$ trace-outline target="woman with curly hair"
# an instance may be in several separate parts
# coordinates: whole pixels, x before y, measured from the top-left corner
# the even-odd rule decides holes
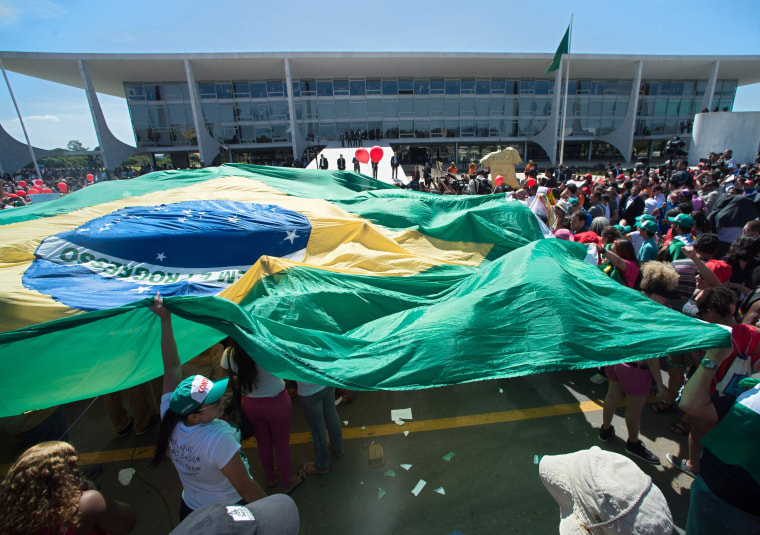
[[[105,498],[99,491],[87,490],[80,473],[76,450],[67,442],[51,441],[33,446],[24,452],[10,468],[0,488],[0,532],[6,535],[27,535],[32,534],[55,535],[78,535],[101,534],[120,535],[130,533],[135,525],[135,516],[131,505]]]

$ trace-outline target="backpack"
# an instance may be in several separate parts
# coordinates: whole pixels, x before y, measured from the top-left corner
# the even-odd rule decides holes
[[[720,381],[716,381],[716,389],[719,394],[734,399],[745,390],[738,385],[740,380],[752,375],[753,371],[752,361],[751,357],[757,353],[758,345],[760,341],[760,334],[756,328],[752,326],[748,326],[750,329],[751,334],[746,348],[742,349],[732,337],[732,344],[736,352],[735,356],[731,362],[723,377]]]

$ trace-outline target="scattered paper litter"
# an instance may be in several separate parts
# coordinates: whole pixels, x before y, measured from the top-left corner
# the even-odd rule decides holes
[[[412,464],[400,464],[401,468],[402,468],[407,471],[412,467]]]
[[[403,432],[404,436],[408,436],[410,432],[407,430],[406,430]]]
[[[504,392],[503,388],[499,388],[499,393],[501,394],[505,393]]]
[[[434,492],[438,493],[442,495],[445,495],[445,491],[443,487],[438,487],[440,488],[434,489]]]
[[[384,489],[380,488],[378,488],[378,499],[381,499],[386,493],[386,491]]]
[[[136,471],[135,469],[130,467],[130,468],[121,469],[118,474],[118,480],[124,487],[130,484],[133,477]]]
[[[405,421],[401,420],[394,420],[394,424],[395,423],[400,426],[403,426],[405,423]]]
[[[395,477],[395,473],[393,470],[389,470],[384,473],[384,476],[391,477]]]
[[[411,491],[411,492],[414,496],[418,496],[419,494],[426,484],[425,480],[420,479],[416,485]]]
[[[364,431],[366,428],[366,426],[362,426],[361,425],[360,430]]]
[[[395,422],[398,420],[413,420],[412,411],[410,407],[405,409],[399,409],[391,410],[391,420]]]
[[[450,462],[450,461],[455,455],[455,453],[454,452],[450,452],[443,456],[442,455],[442,459],[445,461]]]

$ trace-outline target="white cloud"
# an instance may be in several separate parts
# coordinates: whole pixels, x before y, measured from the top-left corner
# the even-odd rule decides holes
[[[67,10],[51,0],[0,0],[0,24],[7,26],[15,25],[22,19],[33,21],[36,20],[49,20],[59,18],[67,14]]]
[[[54,115],[32,115],[24,118],[29,121],[44,121],[61,122],[60,118]]]

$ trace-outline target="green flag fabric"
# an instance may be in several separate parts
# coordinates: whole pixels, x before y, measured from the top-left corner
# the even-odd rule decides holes
[[[569,34],[570,28],[569,25],[556,51],[552,62],[546,72],[547,74],[559,69],[561,60],[563,54],[569,54]]]
[[[174,329],[183,363],[227,336],[233,336],[263,368],[281,377],[359,390],[418,389],[482,380],[582,368],[730,345],[730,334],[721,327],[700,322],[670,310],[613,281],[585,260],[586,245],[543,237],[536,218],[528,208],[501,195],[443,196],[399,189],[350,172],[225,165],[217,168],[153,173],[128,181],[103,182],[48,203],[0,212],[4,241],[0,248],[0,350],[7,394],[0,398],[0,417],[128,388],[162,375],[158,318],[147,309],[157,291],[166,296],[165,305],[175,314]]]
[[[760,441],[760,386],[755,382],[751,389],[741,394],[727,414],[702,440],[702,444],[723,462],[729,465],[740,466],[760,485],[760,462],[756,453],[758,441]]]

